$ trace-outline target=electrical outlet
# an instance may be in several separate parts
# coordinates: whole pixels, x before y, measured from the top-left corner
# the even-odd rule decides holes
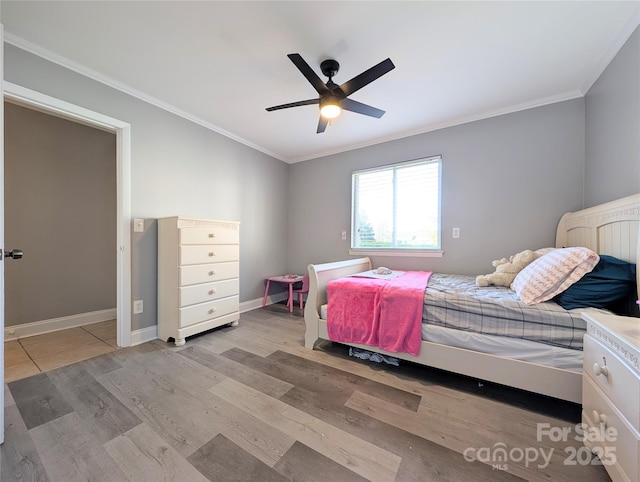
[[[134,232],[144,232],[144,219],[136,218],[134,220]]]
[[[460,228],[458,227],[454,227],[452,231],[452,237],[455,238],[460,238]]]
[[[346,240],[347,239],[347,235],[346,231],[342,231],[341,234],[341,238],[342,240]]]
[[[143,300],[137,300],[133,302],[133,314],[139,314],[143,313]]]

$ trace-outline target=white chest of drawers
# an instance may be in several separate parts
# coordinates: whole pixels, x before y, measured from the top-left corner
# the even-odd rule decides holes
[[[237,325],[239,317],[239,223],[179,216],[158,219],[158,337],[166,342],[173,337],[177,346],[184,345],[186,337],[226,324]]]
[[[585,437],[584,444],[599,456],[613,481],[640,481],[640,319],[588,312],[582,315],[587,322],[587,334],[584,341],[583,384],[583,400],[582,421],[591,437]]]

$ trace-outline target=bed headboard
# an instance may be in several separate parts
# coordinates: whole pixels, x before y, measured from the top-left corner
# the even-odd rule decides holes
[[[640,194],[637,194],[574,212],[570,212],[563,215],[558,225],[556,236],[556,247],[583,246],[593,250],[600,254],[606,254],[640,265]],[[640,270],[636,269],[636,280],[638,288],[638,299],[640,299]]]

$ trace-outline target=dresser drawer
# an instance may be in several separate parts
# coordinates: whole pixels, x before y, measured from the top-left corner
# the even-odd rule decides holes
[[[192,227],[179,229],[179,244],[195,245],[212,244],[239,244],[239,231],[235,230],[212,226],[213,227]]]
[[[590,377],[585,375],[583,379],[583,409],[582,416],[583,422],[586,426],[584,431],[586,438],[585,443],[589,448],[598,447],[594,452],[602,457],[603,464],[608,465],[607,462],[615,462],[614,466],[606,466],[607,470],[615,482],[619,480],[637,481],[639,476],[639,469],[638,460],[640,456],[640,435],[627,424],[618,410],[614,408],[604,394]],[[592,433],[594,438],[589,437]],[[603,418],[605,422],[601,422]]]
[[[179,288],[180,298],[180,307],[184,307],[195,304],[219,299],[239,294],[239,280],[236,278],[227,280],[210,283],[198,284]]]
[[[179,313],[179,324],[181,328],[212,319],[238,311],[239,307],[239,299],[238,295],[218,300],[194,305],[184,308],[180,308]]]
[[[179,268],[179,286],[186,286],[195,284],[235,278],[239,277],[239,263],[237,262],[231,262],[208,264],[202,265],[184,266]]]
[[[625,416],[628,421],[636,430],[640,430],[640,379],[626,365],[623,361],[608,348],[592,337],[588,335],[584,337],[583,366],[584,371],[604,393],[607,397]],[[604,366],[606,360],[607,376],[603,373],[597,376],[598,369]]]
[[[187,265],[234,261],[239,259],[239,245],[213,245],[207,246],[196,245],[192,246],[180,246],[180,252],[179,265]]]

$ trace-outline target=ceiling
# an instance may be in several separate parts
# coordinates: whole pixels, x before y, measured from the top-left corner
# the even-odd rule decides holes
[[[505,2],[411,1],[301,2],[141,1],[1,1],[0,11],[7,41],[153,103],[291,164],[297,162],[518,110],[583,96],[640,22],[639,1],[515,1]],[[316,134],[318,107],[313,105],[268,112],[265,107],[317,97],[315,90],[287,57],[288,53],[299,53],[324,81],[319,65],[323,59],[334,58],[341,64],[334,81],[339,85],[389,57],[397,68],[353,94],[350,98],[387,111],[380,120],[345,111],[323,134]]]

